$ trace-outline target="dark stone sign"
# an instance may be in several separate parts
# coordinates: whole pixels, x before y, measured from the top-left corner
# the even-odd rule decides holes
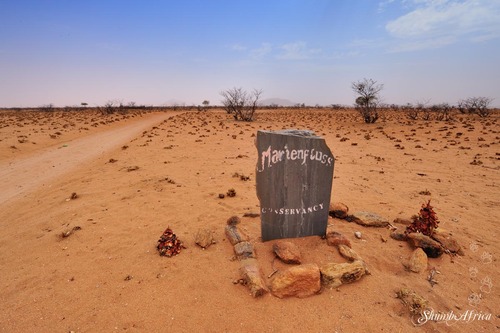
[[[256,146],[258,151],[258,160],[256,170],[257,193],[260,203],[262,241],[284,238],[292,238],[316,235],[325,235],[327,224],[333,176],[334,158],[324,139],[317,136],[311,131],[299,130],[267,131],[260,130],[257,134]]]

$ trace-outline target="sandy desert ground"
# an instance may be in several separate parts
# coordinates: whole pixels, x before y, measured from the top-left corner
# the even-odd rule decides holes
[[[164,112],[100,115],[91,111],[62,113],[0,112],[0,332],[395,332],[495,332],[500,328],[498,224],[500,220],[500,113],[483,119],[473,115],[456,115],[452,121],[409,121],[404,114],[389,112],[376,124],[364,124],[353,111],[309,110],[260,110],[252,123],[237,122],[221,110],[201,112]],[[330,217],[329,229],[342,233],[351,241],[353,249],[364,259],[372,272],[358,281],[306,298],[277,298],[269,294],[254,299],[244,285],[232,283],[239,278],[239,264],[224,234],[225,221],[234,214],[242,218],[241,228],[251,237],[265,278],[273,272],[272,242],[260,241],[260,218],[242,217],[247,212],[260,212],[255,189],[256,150],[253,139],[258,129],[309,129],[324,137],[336,159],[331,200],[345,203],[351,211],[367,210],[392,220],[417,214],[422,204],[430,199],[440,220],[440,228],[451,234],[463,248],[464,256],[443,255],[429,261],[428,271],[418,274],[404,268],[413,250],[407,243],[390,239],[390,229],[365,227]],[[428,322],[415,328],[407,310],[396,296],[397,289],[410,288],[425,298],[436,312],[462,314],[467,311],[491,315],[487,320]],[[346,262],[337,251],[318,236],[290,240],[300,248],[305,263]],[[168,225],[187,246],[177,257],[159,257],[156,242]],[[194,244],[195,233],[201,228],[211,228],[217,243],[204,250]],[[432,267],[440,272],[433,287],[427,278]],[[232,187],[236,192],[236,197],[217,197]],[[67,230],[75,230],[68,238],[60,235]],[[275,261],[275,268],[284,269],[288,266]],[[243,182],[235,173],[251,177]],[[357,230],[363,234],[360,240],[353,236]]]

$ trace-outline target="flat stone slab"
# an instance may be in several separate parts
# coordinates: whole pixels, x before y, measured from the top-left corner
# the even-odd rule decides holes
[[[389,226],[389,222],[386,218],[382,217],[381,216],[371,212],[362,211],[358,211],[358,212],[353,213],[350,217],[352,221],[360,225],[368,227],[385,227]]]
[[[324,236],[326,232],[330,202],[333,176],[334,158],[324,139],[317,136],[311,131],[289,130],[277,131],[268,131],[258,130],[256,144],[258,152],[258,159],[256,167],[256,175],[257,195],[260,201],[262,240],[266,241],[274,239],[303,237],[315,235]]]

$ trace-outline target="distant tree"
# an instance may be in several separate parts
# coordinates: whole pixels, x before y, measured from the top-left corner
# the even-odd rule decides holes
[[[470,97],[463,100],[458,101],[458,110],[462,113],[477,114],[481,117],[487,117],[490,113],[489,106],[493,99],[486,97]]]
[[[372,79],[366,79],[365,79],[353,82],[352,81],[351,87],[358,97],[356,98],[355,102],[355,106],[364,119],[365,123],[374,123],[378,120],[379,116],[380,92],[383,88],[383,84],[379,84]]]
[[[415,106],[410,103],[406,103],[408,104],[400,106],[398,108],[403,111],[410,120],[418,120],[419,110],[415,108]]]
[[[258,102],[263,91],[255,89],[250,93],[240,88],[235,87],[230,89],[223,91],[219,94],[223,97],[222,103],[225,109],[228,114],[232,114],[235,120],[248,121],[252,121],[256,110],[258,106]]]
[[[116,108],[113,101],[108,101],[102,106],[98,107],[99,111],[103,114],[106,115],[114,113]]]
[[[81,106],[85,107],[89,105],[87,104],[89,103],[83,102],[82,101]]]
[[[451,120],[452,119],[451,110],[454,108],[447,103],[442,103],[440,104],[431,105],[430,110],[435,113],[435,119],[440,121],[444,120],[445,121]]]
[[[204,111],[206,111],[208,109],[210,102],[208,100],[204,100],[201,107],[199,104],[197,108],[199,112]]]
[[[43,105],[39,107],[40,110],[44,112],[50,112],[54,111],[54,104],[50,103],[50,104]]]
[[[344,107],[340,104],[331,104],[331,108],[334,110],[340,110]]]

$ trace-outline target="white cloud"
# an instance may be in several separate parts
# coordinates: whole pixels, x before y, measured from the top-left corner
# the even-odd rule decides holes
[[[323,51],[320,49],[311,49],[307,48],[307,44],[301,40],[297,42],[283,44],[280,48],[283,52],[277,56],[278,59],[291,60],[302,60],[311,58],[311,57],[319,55]]]
[[[378,11],[379,13],[384,12],[387,6],[388,6],[396,0],[383,0],[385,1],[381,1],[378,5]]]
[[[260,47],[255,49],[252,49],[250,53],[252,58],[256,59],[260,59],[272,52],[273,48],[271,43],[262,43]]]
[[[496,0],[466,0],[462,1],[452,0],[403,0],[404,4],[412,8],[410,12],[386,24],[386,31],[396,39],[404,40],[403,44],[421,45],[419,48],[444,46],[464,38],[473,41],[481,41],[500,37],[500,2]],[[405,47],[396,47],[395,49],[405,49]]]
[[[244,46],[238,43],[231,45],[231,49],[237,51],[243,51],[247,50],[247,47]]]
[[[358,51],[354,51],[340,52],[336,51],[329,56],[329,58],[335,60],[353,58],[359,56],[361,53]]]

